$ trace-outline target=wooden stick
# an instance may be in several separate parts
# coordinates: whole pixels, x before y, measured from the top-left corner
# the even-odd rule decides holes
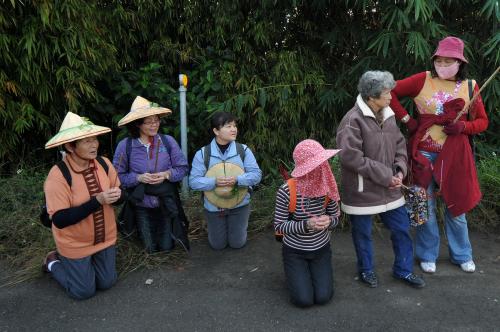
[[[118,178],[118,172],[115,168],[115,178],[113,183],[116,187],[116,185]],[[118,161],[118,166],[121,166],[123,155],[123,151],[120,155],[119,162]]]
[[[468,112],[468,108],[470,107],[480,94],[482,91],[490,82],[496,75],[499,71],[500,69],[500,65],[487,80],[480,89],[477,94],[474,94],[472,98],[469,102],[465,104],[463,109],[458,113],[456,117],[453,121],[453,123],[456,123],[462,115]]]

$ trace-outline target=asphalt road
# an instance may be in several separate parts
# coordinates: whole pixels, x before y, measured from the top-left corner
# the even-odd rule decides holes
[[[349,233],[334,233],[332,241],[335,288],[334,298],[329,304],[305,309],[294,308],[290,303],[285,285],[279,245],[269,233],[261,233],[251,238],[243,250],[211,251],[205,239],[193,244],[191,258],[181,267],[168,266],[133,272],[117,283],[113,288],[85,301],[76,301],[67,297],[59,286],[48,275],[35,281],[8,288],[0,288],[0,331],[271,331],[363,331],[500,331],[500,235],[471,234],[477,269],[475,274],[467,274],[449,262],[446,248],[443,244],[436,274],[424,276],[428,285],[422,290],[414,289],[391,277],[390,271],[393,257],[389,234],[384,230],[375,233],[376,261],[380,284],[376,289],[367,288],[356,280],[355,255]],[[146,279],[152,279],[152,284],[146,284]],[[3,269],[0,276],[8,273]]]

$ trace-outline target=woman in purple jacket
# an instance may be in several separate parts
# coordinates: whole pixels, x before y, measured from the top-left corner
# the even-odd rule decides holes
[[[119,142],[113,159],[113,163],[117,171],[121,182],[124,188],[130,190],[139,187],[149,187],[146,185],[159,185],[165,182],[180,182],[188,172],[188,163],[179,146],[173,137],[167,135],[159,134],[160,122],[160,117],[170,114],[172,110],[166,109],[139,96],[134,101],[128,114],[118,122],[118,126],[126,125],[129,132],[130,137],[124,139]],[[134,205],[135,219],[139,233],[147,252],[166,251],[171,250],[174,244],[172,238],[172,218],[162,205],[161,197],[148,194],[147,188],[140,195],[141,200]],[[132,195],[137,196],[137,189]],[[147,186],[139,186],[143,183]]]

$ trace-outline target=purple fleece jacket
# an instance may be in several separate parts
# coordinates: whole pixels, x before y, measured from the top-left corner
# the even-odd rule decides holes
[[[155,137],[155,148],[150,159],[149,145],[143,145],[139,139],[132,139],[130,158],[128,161],[126,150],[126,144],[127,138],[120,141],[116,149],[113,160],[113,164],[117,171],[120,181],[125,188],[130,188],[138,185],[137,176],[144,173],[153,173],[162,172],[167,170],[171,170],[170,182],[180,182],[187,174],[189,169],[188,163],[179,146],[173,137],[166,135],[170,148],[170,154],[157,133]],[[154,208],[159,206],[157,197],[153,196],[145,195],[143,202],[138,205],[149,208]],[[156,144],[160,144],[158,151],[158,158],[156,158]]]

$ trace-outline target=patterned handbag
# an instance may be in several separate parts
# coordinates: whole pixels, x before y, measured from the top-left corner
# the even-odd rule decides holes
[[[403,187],[403,191],[405,198],[406,202],[405,206],[409,216],[410,220],[410,226],[416,227],[421,225],[427,222],[429,216],[428,209],[428,200],[427,191],[423,188],[416,185],[412,185],[408,187]]]

